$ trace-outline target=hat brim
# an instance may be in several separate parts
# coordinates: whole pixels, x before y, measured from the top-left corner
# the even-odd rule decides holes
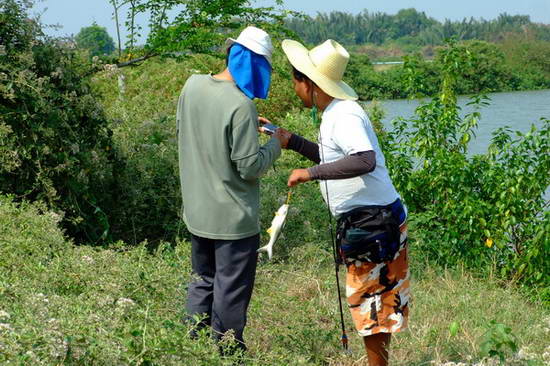
[[[318,87],[330,96],[338,99],[351,100],[357,100],[358,97],[355,91],[347,84],[343,81],[336,81],[326,76],[319,72],[309,56],[309,50],[299,42],[291,40],[284,40],[282,43],[282,48],[292,66],[312,80]]]

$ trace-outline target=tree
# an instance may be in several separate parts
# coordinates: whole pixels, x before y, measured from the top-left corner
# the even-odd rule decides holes
[[[42,201],[51,210],[61,215],[63,225],[69,235],[88,242],[100,241],[109,235],[109,224],[105,212],[110,212],[114,198],[113,189],[115,182],[113,165],[118,161],[113,149],[112,133],[109,123],[98,100],[92,90],[86,75],[92,66],[77,53],[62,43],[44,36],[39,23],[28,16],[32,2],[25,0],[1,0],[0,5],[0,161],[0,194],[10,194],[19,200]]]
[[[78,47],[89,51],[91,56],[110,55],[115,49],[115,45],[113,40],[108,33],[105,27],[100,26],[94,22],[91,26],[82,28],[75,38]]]
[[[162,55],[179,55],[187,52],[214,54],[227,36],[245,25],[254,24],[262,27],[272,34],[282,33],[286,35],[294,34],[284,27],[284,19],[289,15],[298,15],[298,13],[284,10],[273,7],[253,7],[250,0],[108,0],[113,7],[115,20],[117,24],[117,34],[120,34],[120,13],[124,8],[127,13],[125,24],[128,36],[126,52],[131,60],[126,61],[120,60],[119,67],[127,66],[151,57]],[[140,30],[135,21],[136,17],[144,15],[148,16],[149,35],[143,47],[136,47],[136,38],[140,36]],[[276,6],[282,6],[282,0],[275,0]]]

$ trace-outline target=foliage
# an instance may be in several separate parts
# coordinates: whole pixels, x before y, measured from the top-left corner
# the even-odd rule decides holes
[[[18,154],[15,145],[11,135],[12,131],[8,125],[4,124],[0,124],[0,174],[5,173],[11,172],[17,168],[20,163]]]
[[[41,266],[46,266],[70,245],[66,240],[61,230],[58,226],[61,216],[47,209],[44,204],[30,204],[26,201],[20,204],[14,203],[12,197],[0,196],[0,258],[1,256],[0,268],[3,275],[1,282],[5,281],[10,282],[14,281],[18,278],[23,279],[31,275]],[[0,290],[0,295],[8,296]]]
[[[132,129],[118,130],[116,146],[122,158],[116,172],[117,188],[117,199],[120,203],[109,212],[112,228],[112,235],[116,238],[122,238],[130,244],[136,245],[140,242],[148,239],[150,244],[155,246],[162,240],[174,241],[176,236],[182,236],[188,234],[179,214],[182,208],[179,178],[174,136],[175,132],[174,116],[170,115],[136,124]],[[122,134],[128,134],[121,140]]]
[[[500,46],[504,54],[507,61],[514,73],[524,76],[522,79],[527,79],[526,81],[536,85],[540,85],[541,75],[550,78],[550,60],[548,56],[550,53],[550,42],[546,41],[540,41],[528,36],[510,35],[502,42]]]
[[[185,297],[185,284],[191,279],[190,243],[162,244],[152,253],[145,245],[130,247],[118,242],[104,249],[73,245],[65,239],[56,224],[60,217],[37,204],[16,204],[8,198],[0,198],[0,363],[41,365],[68,364],[88,365],[143,364],[180,365],[231,365],[232,359],[222,359],[206,333],[196,342],[187,337],[188,328],[182,321]],[[245,335],[249,349],[246,359],[247,365],[355,365],[365,355],[362,339],[354,334],[349,314],[344,314],[353,353],[350,357],[340,351],[334,268],[330,256],[322,249],[318,240],[289,250],[290,260],[276,263],[260,262]],[[530,303],[513,288],[502,288],[494,278],[477,278],[460,271],[436,269],[418,260],[414,243],[411,258],[414,283],[414,315],[423,323],[411,322],[411,332],[404,332],[392,339],[392,365],[421,365],[432,360],[439,365],[449,361],[482,362],[481,348],[472,339],[483,338],[488,318],[510,326],[518,347],[543,363],[549,314],[544,308]],[[446,337],[451,319],[461,324],[461,328],[453,338]],[[519,358],[510,365],[524,365],[526,360]],[[287,240],[280,240],[277,248],[286,247]],[[294,216],[289,223],[301,221],[301,216]],[[309,191],[317,191],[317,185],[308,185]]]
[[[112,166],[114,159],[109,124],[100,105],[91,93],[85,76],[90,67],[75,52],[43,36],[37,23],[26,17],[27,6],[17,1],[7,0],[0,6],[0,42],[4,50],[0,58],[0,137],[3,160],[12,157],[11,165],[0,173],[0,191],[16,195],[19,199],[42,200],[51,208],[64,215],[64,222],[71,235],[93,242],[109,234],[105,214],[107,202],[111,202]]]
[[[298,13],[280,9],[283,0],[275,0],[275,6],[259,7],[252,6],[250,0],[131,0],[127,1],[109,0],[115,11],[118,29],[118,13],[125,5],[127,13],[125,25],[128,31],[127,52],[127,57],[130,61],[143,59],[134,57],[139,54],[146,58],[151,56],[162,55],[175,56],[190,52],[212,54],[218,49],[228,35],[233,33],[244,25],[253,24],[260,26],[271,34],[289,34],[288,29],[282,26],[284,18],[289,15],[299,16]],[[141,35],[140,30],[135,21],[136,17],[146,15],[149,19],[149,34],[143,47],[137,48],[137,38]]]
[[[471,55],[468,64],[461,65],[457,82],[455,86],[455,92],[459,94],[468,94],[485,92],[550,88],[550,74],[545,71],[549,53],[544,54],[533,47],[528,46],[522,47],[518,46],[513,50],[506,51],[506,46],[476,40],[457,43],[456,47],[459,52]],[[436,95],[442,80],[445,64],[443,60],[444,49],[439,48],[435,50],[436,56],[431,60],[424,58],[420,53],[416,53],[403,56],[404,64],[391,67],[382,71],[376,71],[371,64],[367,56],[359,53],[352,53],[345,77],[355,89],[362,100],[388,98],[405,98],[411,95],[419,97]],[[549,46],[544,42],[536,42],[533,46],[541,43],[541,49],[545,51]]]
[[[471,54],[471,59],[468,65],[461,70],[455,88],[456,93],[460,94],[475,93],[483,93],[506,90],[515,83],[508,66],[505,61],[504,55],[499,46],[487,42],[475,40],[456,45],[457,53]],[[441,52],[436,59],[439,64],[446,64],[441,58]]]
[[[370,13],[366,10],[356,15],[335,11],[328,14],[318,13],[316,17],[292,18],[285,20],[288,27],[295,32],[308,43],[319,43],[328,38],[336,39],[347,45],[360,45],[366,43],[381,44],[394,41],[402,46],[413,45],[411,46],[441,45],[449,38],[454,37],[460,40],[470,40],[475,39],[489,41],[498,41],[504,39],[509,33],[522,34],[530,34],[537,39],[544,40],[550,39],[550,26],[531,22],[529,16],[519,15],[500,14],[496,19],[490,20],[470,18],[459,21],[447,20],[440,22],[413,8],[399,10],[398,14],[392,15],[381,12]]]
[[[115,49],[114,41],[113,40],[108,33],[105,27],[100,26],[94,22],[91,26],[82,28],[75,37],[76,44],[80,48],[87,50],[91,56],[97,56],[110,55]]]
[[[356,15],[335,11],[328,14],[320,13],[314,18],[308,17],[304,19],[292,18],[285,21],[289,28],[297,32],[307,43],[319,43],[328,38],[336,39],[345,44],[382,43],[388,39],[396,39],[408,35],[414,35],[438,22],[431,18],[427,17],[424,12],[419,12],[414,9],[401,9],[396,15],[389,15],[385,13],[370,13],[366,10]]]
[[[506,348],[513,352],[517,352],[518,348],[516,341],[511,328],[499,322],[491,321],[486,333],[484,334],[480,349],[482,354],[489,357],[498,356],[500,361],[504,362],[506,358]]]
[[[384,144],[393,179],[411,211],[422,238],[419,244],[428,257],[442,264],[453,265],[464,263],[473,268],[489,268],[496,260],[501,274],[540,288],[540,293],[548,301],[550,282],[545,274],[550,270],[550,264],[543,252],[549,249],[548,228],[550,215],[543,213],[547,204],[543,197],[550,180],[550,121],[545,120],[539,131],[533,127],[527,134],[516,133],[514,138],[507,128],[496,130],[488,154],[469,156],[468,143],[473,136],[481,115],[478,109],[462,118],[457,107],[455,91],[460,80],[462,69],[471,67],[473,56],[463,52],[459,45],[451,43],[441,54],[443,73],[442,89],[439,96],[417,108],[415,117],[410,120],[397,119],[394,123],[394,129]],[[470,104],[480,108],[487,104],[485,96],[472,96]]]

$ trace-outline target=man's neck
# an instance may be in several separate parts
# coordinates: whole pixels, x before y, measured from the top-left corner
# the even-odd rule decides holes
[[[234,81],[234,80],[228,68],[226,68],[226,69],[219,73],[212,76],[215,78],[215,79],[227,81]]]
[[[316,87],[317,89],[317,95],[315,99],[315,104],[316,102],[317,107],[320,111],[324,111],[330,104],[334,99],[334,97],[330,96],[321,90],[320,88]]]
[[[323,98],[322,100],[318,101],[318,108],[322,111],[323,111],[331,104],[334,99],[333,97],[328,96],[328,98]]]

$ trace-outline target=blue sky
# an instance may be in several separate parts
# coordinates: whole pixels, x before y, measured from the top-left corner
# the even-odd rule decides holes
[[[457,20],[469,17],[492,19],[504,12],[514,15],[518,14],[530,16],[532,21],[550,24],[550,0],[466,0],[456,1],[434,0],[352,0],[285,0],[285,8],[301,11],[314,16],[317,12],[328,12],[336,10],[352,13],[357,13],[365,9],[371,12],[381,11],[392,14],[396,13],[399,9],[413,7],[421,11],[425,11],[427,15],[440,20],[448,19]],[[116,34],[111,7],[107,0],[41,0],[35,8],[35,12],[41,12],[47,8],[42,15],[42,19],[45,24],[58,24],[64,26],[59,30],[49,29],[47,33],[58,36],[76,34],[82,27],[90,25],[95,21],[100,25],[106,27],[114,39]],[[257,0],[253,4],[262,5],[273,5],[273,0]]]

